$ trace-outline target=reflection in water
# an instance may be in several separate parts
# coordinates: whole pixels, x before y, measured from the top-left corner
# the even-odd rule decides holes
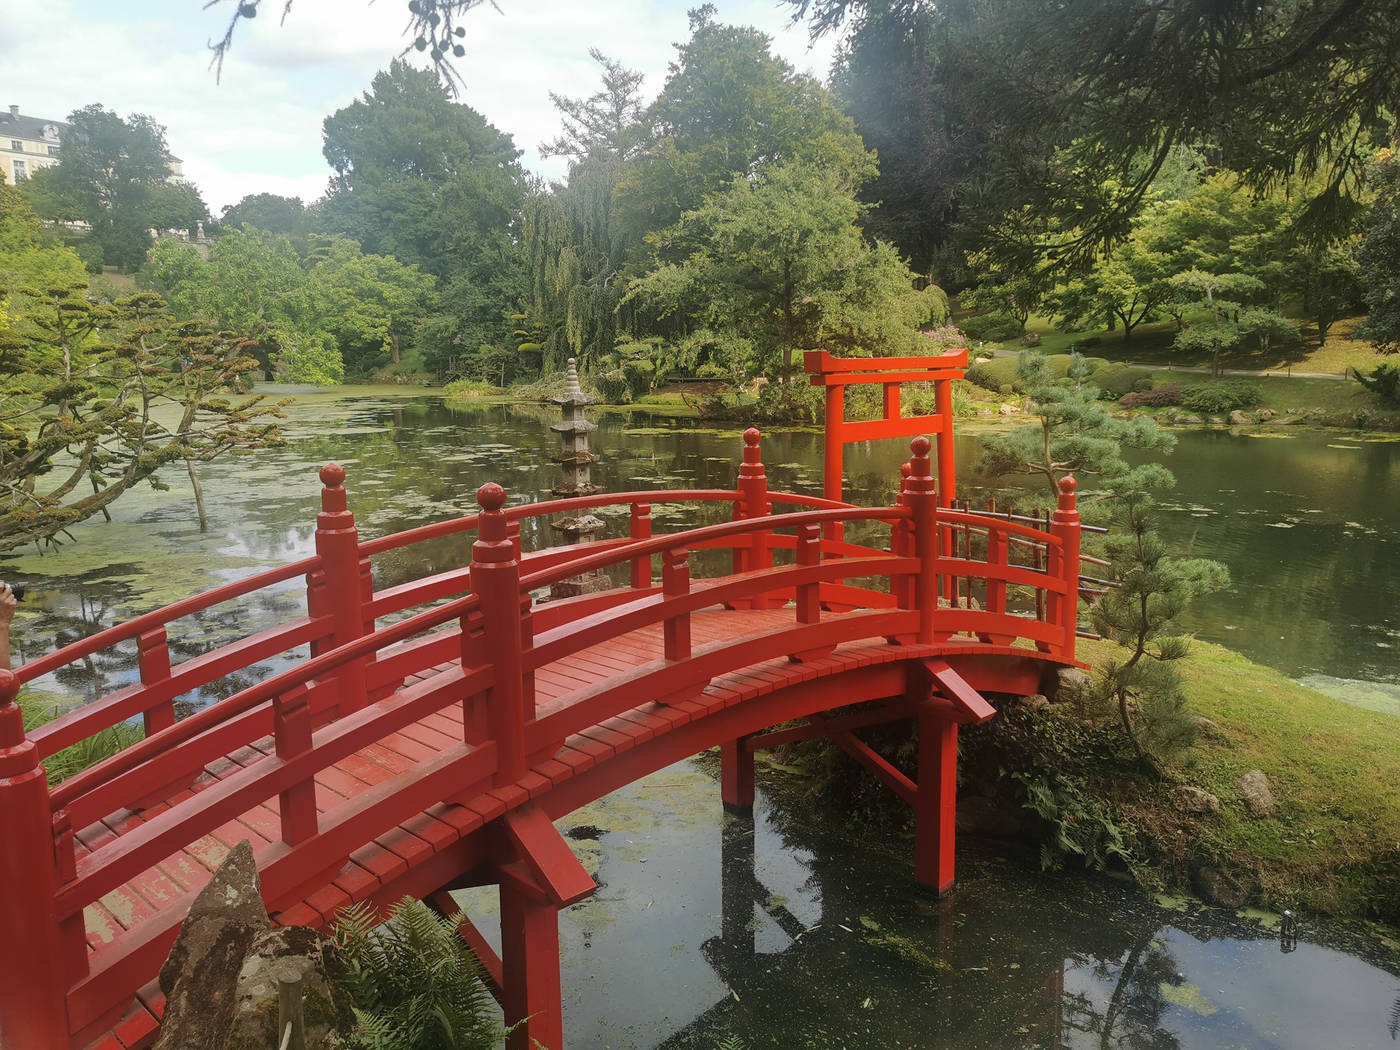
[[[752,819],[724,815],[713,779],[682,762],[560,822],[588,834],[586,856],[601,884],[596,898],[565,911],[562,932],[566,1020],[572,1046],[593,1050],[711,1050],[734,1034],[753,1050],[808,1048],[1036,1048],[1194,1049],[1234,1048],[1390,1047],[1390,1014],[1397,978],[1319,928],[1305,929],[1295,953],[1283,954],[1276,930],[1225,913],[1169,911],[1123,895],[1113,884],[1031,872],[1011,861],[961,855],[958,889],[941,900],[914,885],[906,844],[854,843],[813,826],[810,804],[781,809],[762,793]],[[1383,962],[1393,970],[1400,962],[1393,952]]]
[[[292,405],[287,448],[209,464],[204,482],[214,524],[200,534],[182,474],[170,475],[171,491],[137,493],[116,506],[114,523],[89,522],[74,529],[76,542],[55,555],[9,554],[0,569],[40,593],[22,607],[15,640],[19,659],[31,659],[79,636],[216,584],[311,554],[318,495],[317,468],[332,458],[344,464],[361,536],[376,536],[475,510],[475,488],[488,479],[505,483],[513,502],[545,500],[556,478],[549,406],[447,407],[437,398],[310,395]],[[1287,440],[1253,439],[1214,431],[1182,433],[1172,462],[1179,485],[1164,509],[1162,527],[1178,548],[1219,558],[1231,567],[1235,589],[1201,602],[1188,614],[1189,629],[1287,672],[1400,684],[1400,574],[1395,573],[1400,515],[1400,443],[1291,432]],[[594,478],[609,490],[732,486],[741,447],[739,430],[703,430],[686,421],[604,411],[593,444],[602,454]],[[185,657],[295,614],[305,600],[298,583],[191,619],[172,634]],[[767,434],[763,453],[773,488],[820,494],[821,435],[811,430]],[[899,441],[852,446],[847,453],[847,491],[860,502],[890,501],[904,452]],[[458,536],[376,558],[375,581],[380,587],[467,564],[471,538]],[[127,681],[135,674],[134,651],[103,657],[44,688],[87,698]],[[685,527],[723,518],[723,508],[656,506],[657,529]],[[957,442],[963,495],[976,498],[977,437],[964,433]],[[546,524],[527,523],[522,540],[530,550],[553,542]],[[230,684],[191,699],[197,705],[236,688]],[[610,517],[611,535],[626,528],[621,514]],[[278,671],[286,662],[274,658],[256,672]]]

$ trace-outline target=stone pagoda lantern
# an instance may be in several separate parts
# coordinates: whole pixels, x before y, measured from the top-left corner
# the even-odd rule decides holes
[[[561,450],[552,458],[562,466],[564,482],[554,487],[553,495],[565,498],[590,495],[599,490],[591,481],[591,464],[597,461],[598,455],[589,449],[589,435],[597,426],[585,419],[584,408],[596,400],[580,389],[575,357],[568,359],[567,385],[564,395],[552,400],[561,406],[562,420],[550,427],[561,435]],[[558,519],[550,525],[559,534],[563,544],[570,545],[592,541],[606,523],[591,514],[585,513]],[[604,589],[608,582],[605,576],[596,572],[552,585],[550,598],[569,597]]]

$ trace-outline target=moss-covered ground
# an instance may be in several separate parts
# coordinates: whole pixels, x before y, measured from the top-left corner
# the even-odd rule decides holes
[[[1143,775],[1123,779],[1115,806],[1139,843],[1142,862],[1152,864],[1163,888],[1175,888],[1199,865],[1206,862],[1234,874],[1255,891],[1258,902],[1273,908],[1296,907],[1350,917],[1370,917],[1400,925],[1400,717],[1347,704],[1308,688],[1220,646],[1197,642],[1181,665],[1192,713],[1211,722],[1174,771],[1180,782],[1157,782]],[[1257,769],[1267,775],[1279,804],[1273,817],[1251,817],[1237,783],[1244,773]],[[1219,813],[1192,814],[1180,806],[1178,789],[1181,782],[1207,790],[1222,802]],[[1090,661],[1106,659],[1114,647],[1108,643],[1082,642],[1081,657]]]

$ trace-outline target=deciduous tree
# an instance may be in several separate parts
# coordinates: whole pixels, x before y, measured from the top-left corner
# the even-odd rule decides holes
[[[699,328],[735,332],[754,343],[763,371],[786,377],[791,373],[795,351],[826,347],[848,355],[912,352],[919,342],[918,330],[947,319],[946,299],[935,286],[916,292],[912,275],[890,244],[867,244],[856,222],[860,209],[841,172],[793,162],[768,168],[753,179],[738,181],[652,238],[658,264],[630,287],[623,304],[635,302],[662,318],[679,313],[691,318]]]

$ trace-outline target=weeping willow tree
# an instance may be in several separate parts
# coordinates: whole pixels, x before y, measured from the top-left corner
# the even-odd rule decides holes
[[[626,284],[621,274],[628,250],[612,224],[612,195],[624,162],[607,155],[593,157],[573,166],[568,184],[532,198],[525,208],[523,233],[528,256],[530,287],[530,318],[547,331],[543,341],[543,366],[546,371],[560,369],[570,355],[590,364],[614,347],[621,319],[616,311]]]

